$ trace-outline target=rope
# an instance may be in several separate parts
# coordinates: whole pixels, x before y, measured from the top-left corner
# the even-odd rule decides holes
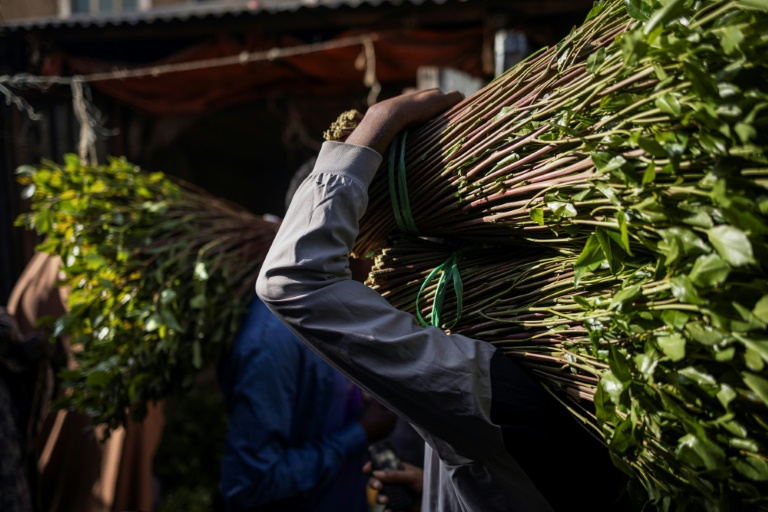
[[[0,75],[0,92],[5,98],[8,105],[13,104],[21,111],[25,112],[31,120],[36,121],[42,117],[22,98],[5,86],[24,87],[33,86],[44,88],[54,85],[69,85],[72,91],[74,112],[80,124],[79,156],[83,161],[90,154],[91,163],[96,165],[95,130],[99,128],[97,121],[91,113],[92,109],[85,97],[84,88],[87,83],[134,78],[155,77],[165,74],[215,68],[237,64],[242,65],[253,62],[266,61],[357,45],[363,45],[366,70],[363,81],[370,90],[368,97],[369,106],[375,102],[381,87],[375,75],[375,55],[373,41],[378,39],[378,34],[368,34],[363,36],[350,37],[326,42],[295,46],[287,48],[273,48],[265,51],[243,52],[237,55],[125,70],[116,70],[68,77],[56,76],[39,76],[27,74]]]
[[[277,59],[357,45],[373,48],[372,42],[378,39],[378,34],[370,34],[362,36],[350,37],[326,42],[295,46],[286,48],[273,48],[268,50],[252,52],[241,52],[241,54],[181,63],[158,65],[154,66],[127,70],[115,70],[71,77],[53,76],[37,76],[28,74],[0,75],[0,84],[7,84],[12,86],[23,85],[51,85],[55,84],[70,85],[77,80],[90,83],[102,81],[127,79],[131,78],[154,77],[164,74],[214,68],[238,64],[242,65],[253,62],[264,61],[272,61]],[[372,66],[375,80],[375,64],[368,64]],[[369,79],[367,73],[364,82]]]
[[[453,328],[458,322],[461,316],[463,304],[463,284],[458,267],[458,263],[460,256],[460,252],[454,251],[448,259],[431,271],[421,286],[416,298],[416,311],[418,320],[424,327],[433,326],[441,327],[442,323],[441,321],[442,309],[449,282],[453,284],[453,291],[456,298],[456,316],[453,322],[444,328],[446,330]],[[429,323],[422,317],[419,305],[422,294],[438,273],[441,274],[436,287],[430,317]]]
[[[95,144],[96,136],[93,126],[97,123],[90,113],[85,98],[83,81],[78,77],[74,77],[71,86],[73,101],[73,111],[80,125],[80,129],[78,149],[78,153],[81,161],[85,162],[87,156],[90,156],[90,165],[96,165],[97,161]]]
[[[376,75],[376,61],[374,45],[372,40],[369,38],[363,41],[363,53],[360,55],[364,58],[365,72],[363,80],[364,85],[370,89],[367,99],[367,104],[369,107],[376,103],[381,87]],[[358,69],[363,68],[360,65]]]
[[[418,235],[419,233],[416,223],[411,211],[407,187],[407,181],[405,161],[405,151],[407,134],[407,130],[395,137],[390,147],[388,165],[389,189],[395,220],[401,232],[412,235]],[[400,149],[398,155],[398,144]]]

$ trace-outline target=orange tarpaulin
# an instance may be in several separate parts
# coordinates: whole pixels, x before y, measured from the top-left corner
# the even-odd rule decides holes
[[[357,94],[365,89],[363,82],[365,70],[357,68],[356,63],[364,46],[360,44],[274,59],[179,72],[161,73],[154,76],[93,81],[92,86],[124,103],[153,114],[189,113],[229,106],[276,94],[298,95],[315,97]],[[482,68],[481,56],[483,37],[481,28],[445,31],[401,30],[376,33],[373,43],[376,79],[383,84],[415,84],[416,70],[421,66],[452,67],[480,77]],[[130,67],[113,62],[57,53],[49,56],[43,68],[43,73],[49,76],[86,75],[119,69],[143,68],[240,55],[244,52],[264,51],[276,47],[275,42],[267,42],[252,36],[243,43],[228,37],[221,37],[214,41],[197,45],[163,60]],[[277,47],[288,48],[303,44],[293,38],[284,38]],[[338,35],[335,40],[364,35],[358,31]]]

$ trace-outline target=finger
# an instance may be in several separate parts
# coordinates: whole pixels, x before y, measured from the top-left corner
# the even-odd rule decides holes
[[[371,473],[372,469],[372,463],[369,461],[365,463],[362,469],[363,472],[366,473]]]
[[[445,92],[436,88],[431,89],[420,91],[420,92],[425,100],[434,101],[441,105],[450,106],[464,99],[464,94],[457,90],[453,90]]]
[[[407,484],[413,482],[416,477],[412,471],[404,470],[390,470],[386,471],[374,471],[372,476],[384,483]]]
[[[437,89],[429,89],[431,90],[420,91],[421,96],[416,99],[419,106],[410,110],[411,115],[415,116],[416,120],[421,120],[430,119],[446,111],[464,99],[464,95],[458,91],[450,91],[445,93]]]

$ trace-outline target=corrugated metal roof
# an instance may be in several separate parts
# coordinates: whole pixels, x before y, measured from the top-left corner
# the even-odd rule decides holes
[[[448,0],[236,0],[234,1],[217,1],[183,4],[155,8],[143,11],[135,11],[95,15],[75,14],[66,18],[58,17],[46,17],[12,20],[4,24],[0,29],[11,31],[30,30],[52,28],[82,28],[145,24],[212,18],[250,16],[266,13],[288,12],[322,7],[333,9],[344,6],[355,7],[362,5],[376,6],[383,4],[399,5],[405,3],[417,5],[429,2],[441,5]]]

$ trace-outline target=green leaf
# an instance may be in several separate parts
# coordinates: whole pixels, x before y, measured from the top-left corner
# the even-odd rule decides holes
[[[768,338],[756,338],[738,333],[733,333],[734,338],[741,342],[745,346],[761,356],[764,361],[768,363]]]
[[[606,4],[595,2],[593,6],[587,15],[585,19],[585,23],[590,20],[597,16],[604,10]]]
[[[731,325],[734,329],[743,331],[762,330],[766,329],[766,324],[753,314],[751,310],[740,303],[735,297],[731,304],[738,314],[742,321],[743,322],[735,322]]]
[[[636,284],[622,289],[620,290],[612,297],[610,305],[609,310],[614,309],[620,308],[624,303],[631,301],[637,297],[641,295],[641,291],[642,289],[640,284]]]
[[[710,374],[704,372],[694,367],[687,367],[678,371],[678,374],[683,375],[703,388],[718,388],[718,381]]]
[[[104,371],[93,371],[87,376],[85,381],[86,385],[93,387],[100,388],[104,388],[109,384],[110,378],[109,374]]]
[[[676,117],[680,116],[681,112],[681,106],[679,100],[673,95],[668,93],[659,97],[655,101],[655,105],[663,112],[672,115]],[[663,156],[661,155],[655,155],[658,156]]]
[[[727,55],[731,55],[737,52],[741,44],[744,40],[744,34],[737,26],[725,26],[719,31],[720,37],[720,42],[723,49]]]
[[[716,348],[714,355],[716,361],[721,362],[728,362],[732,361],[736,354],[736,349],[732,346],[724,349]]]
[[[761,372],[764,368],[765,364],[759,353],[749,348],[748,347],[744,353],[744,360],[746,364],[747,369],[756,372]]]
[[[637,143],[639,147],[652,156],[664,158],[668,157],[669,155],[666,149],[654,139],[650,138],[642,137],[637,139]],[[654,165],[654,172],[655,170],[655,163]]]
[[[694,284],[700,287],[711,287],[723,283],[730,272],[731,267],[726,263],[716,254],[707,254],[701,256],[696,260],[690,273],[689,277]]]
[[[735,227],[727,225],[720,225],[706,231],[710,242],[722,257],[734,267],[740,267],[754,262],[752,246],[748,238],[744,232]]]
[[[171,302],[174,301],[177,295],[176,291],[171,289],[164,289],[160,295],[160,302],[162,305],[166,305]]]
[[[610,154],[602,152],[593,152],[591,154],[592,160],[599,173],[608,173],[613,170],[621,168],[627,161],[621,156],[611,156]]]
[[[768,295],[765,295],[758,300],[754,307],[752,311],[754,315],[762,321],[768,324]]]
[[[620,403],[620,396],[624,389],[624,384],[609,371],[605,371],[600,379],[599,384],[600,387],[616,405]]]
[[[586,68],[588,73],[593,74],[597,74],[601,66],[605,60],[605,51],[602,47],[596,52],[590,54],[587,60]]]
[[[722,406],[727,409],[729,404],[735,399],[738,395],[734,389],[726,384],[721,384],[720,389],[716,395]]]
[[[757,137],[757,131],[751,124],[747,124],[742,122],[738,122],[734,127],[734,130],[739,137],[742,143],[745,144],[749,143]]]
[[[145,325],[146,332],[151,332],[155,331],[159,328],[162,323],[161,318],[157,315],[153,313],[148,319]]]
[[[688,322],[690,318],[689,314],[683,311],[676,310],[670,309],[662,312],[661,317],[665,324],[672,327],[676,329],[681,329],[685,327]]]
[[[81,162],[79,156],[75,154],[71,153],[64,154],[64,162],[68,170],[72,170],[80,166]]]
[[[619,225],[619,244],[624,250],[628,255],[633,256],[630,243],[629,236],[629,232],[627,218],[625,213],[621,210],[616,213],[616,219]]]
[[[572,298],[575,303],[579,305],[584,309],[588,311],[592,310],[593,306],[583,297],[579,295],[573,295]]]
[[[702,147],[707,153],[718,156],[728,156],[728,146],[724,138],[710,133],[699,133],[699,141]]]
[[[650,18],[643,28],[643,34],[648,35],[658,27],[661,27],[669,23],[683,11],[685,4],[685,0],[670,0],[660,9],[654,11]]]
[[[714,223],[710,215],[704,211],[699,210],[682,219],[682,222],[688,225],[708,229],[714,226]]]
[[[694,467],[705,467],[709,470],[715,470],[723,467],[726,459],[724,451],[714,442],[709,439],[705,436],[699,436],[692,434],[688,434],[680,438],[676,451],[677,456],[682,460]]]
[[[581,277],[587,272],[593,271],[601,265],[606,259],[597,236],[593,233],[587,240],[583,249],[576,261],[574,263],[575,285],[578,285]]]
[[[674,277],[670,281],[673,295],[681,302],[689,304],[705,304],[706,302],[699,294],[692,282],[687,276],[682,275]]]
[[[686,342],[684,337],[679,333],[675,332],[667,336],[658,336],[657,340],[659,347],[665,355],[675,362],[682,360],[685,356],[685,346]]]
[[[755,374],[746,372],[742,372],[742,376],[746,385],[768,406],[768,380]]]
[[[520,158],[519,154],[513,152],[497,162],[495,166],[491,169],[490,173],[503,168],[519,160]]]
[[[751,480],[756,481],[764,482],[768,481],[768,462],[760,458],[747,454],[746,456],[740,457],[734,457],[729,460],[736,470]]]
[[[569,202],[557,201],[551,201],[546,203],[551,212],[557,217],[563,217],[568,218],[577,216],[578,212],[573,204]]]
[[[608,362],[613,375],[624,383],[628,383],[632,380],[632,376],[630,368],[630,363],[623,351],[611,345],[610,352],[611,357]]]
[[[648,1],[640,0],[624,0],[625,7],[629,16],[634,19],[640,21],[645,22],[649,20],[653,12],[653,7]]]
[[[656,177],[656,166],[654,161],[651,161],[644,171],[642,179],[642,185],[646,185],[654,182]]]
[[[169,309],[163,309],[160,313],[163,323],[169,328],[179,332],[183,331],[182,326],[178,322],[175,316]]]
[[[683,62],[683,71],[691,82],[691,85],[700,98],[711,98],[719,96],[713,77],[708,73],[704,69],[700,63],[690,60]]]
[[[659,365],[659,358],[657,354],[642,353],[636,355],[633,359],[636,367],[646,380],[650,380],[656,367]]]
[[[764,12],[768,11],[768,0],[736,0],[736,5],[743,9],[750,10],[759,10]]]
[[[514,106],[503,106],[500,110],[496,116],[494,117],[493,122],[494,122],[504,117],[509,114],[516,112],[517,108]],[[456,144],[450,148],[445,156],[449,156],[453,153],[460,148],[464,140],[462,139]]]
[[[658,232],[662,239],[657,246],[658,251],[665,256],[665,265],[670,266],[686,255],[698,253],[706,253],[711,250],[704,241],[700,239],[693,230],[681,227],[672,227],[672,228],[660,230]]]

